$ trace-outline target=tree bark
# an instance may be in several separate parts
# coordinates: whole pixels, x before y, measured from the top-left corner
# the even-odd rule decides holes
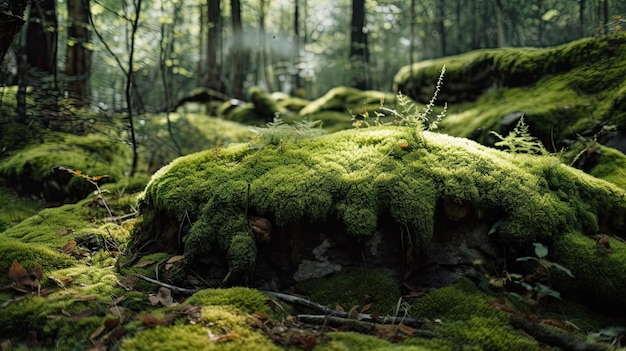
[[[367,73],[369,58],[367,42],[367,35],[365,25],[365,7],[364,0],[352,0],[352,7],[351,28],[350,47],[350,58],[352,78],[352,86],[362,90],[367,89]]]
[[[207,8],[208,13],[206,17],[208,21],[207,28],[207,69],[208,75],[207,88],[218,92],[225,93],[225,87],[220,78],[220,66],[217,59],[220,49],[219,45],[220,39],[220,34],[222,29],[221,14],[221,0],[209,0]]]
[[[579,0],[579,36],[583,37],[585,33],[584,22],[585,24],[584,17],[584,13],[586,5],[586,1],[584,0]]]
[[[503,20],[502,15],[502,4],[501,0],[495,0],[495,12],[497,25],[497,29],[498,47],[502,47],[506,46],[506,45]]]
[[[0,5],[0,62],[1,64],[15,37],[22,27],[24,23],[23,15],[28,1],[25,0],[7,0],[9,1]]]
[[[77,107],[83,107],[89,104],[89,87],[88,85],[92,61],[90,44],[91,36],[89,28],[89,21],[90,11],[89,0],[68,0],[67,4],[68,8],[68,38],[67,43],[65,72],[67,81],[67,89],[71,104]]]
[[[440,40],[441,52],[441,56],[446,56],[447,54],[446,30],[445,27],[445,6],[446,8],[445,0],[439,0],[439,9],[438,7],[439,15],[439,30]]]
[[[243,43],[240,0],[231,0],[231,6],[233,33],[233,41],[231,53],[233,70],[232,87],[232,93],[235,98],[241,99],[244,97],[243,88],[244,75],[243,58]]]

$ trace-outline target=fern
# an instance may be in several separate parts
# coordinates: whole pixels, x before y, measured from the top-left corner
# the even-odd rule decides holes
[[[384,111],[393,115],[396,119],[396,124],[408,126],[414,128],[419,131],[426,130],[433,130],[438,128],[438,124],[445,116],[447,109],[447,104],[445,104],[443,110],[433,118],[431,118],[437,98],[443,85],[443,80],[446,70],[445,66],[443,66],[437,81],[435,90],[429,102],[421,112],[412,100],[407,96],[401,93],[398,93],[397,98],[398,110],[383,107],[381,102],[380,110]]]
[[[252,131],[257,134],[256,140],[260,141],[261,145],[260,147],[267,145],[283,146],[289,142],[297,142],[297,140],[326,133],[323,129],[319,128],[320,123],[316,122],[310,122],[306,119],[292,125],[288,124],[277,114],[271,122],[266,123],[266,128],[253,128]]]
[[[549,153],[546,150],[540,140],[530,134],[528,125],[524,122],[524,117],[522,116],[513,131],[512,131],[505,137],[494,131],[490,133],[494,135],[501,141],[496,142],[495,146],[506,148],[510,153],[520,153],[537,154],[544,155]]]

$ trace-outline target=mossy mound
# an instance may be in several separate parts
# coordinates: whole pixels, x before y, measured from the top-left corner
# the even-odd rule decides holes
[[[21,195],[29,195],[44,198],[48,204],[60,204],[66,202],[75,202],[83,198],[93,189],[93,185],[80,178],[55,168],[59,166],[74,169],[93,176],[108,175],[101,182],[115,182],[123,179],[123,173],[127,166],[129,150],[125,145],[110,137],[95,134],[83,136],[58,133],[46,134],[43,142],[29,146],[21,150],[16,150],[0,163],[0,177],[4,178],[7,186],[11,186]]]
[[[0,186],[0,232],[1,232],[12,226],[33,215],[40,211],[43,207],[43,203],[32,199],[28,197],[16,197],[10,189]]]
[[[626,115],[623,108],[625,89],[623,79],[626,73],[626,33],[613,33],[606,36],[582,39],[568,44],[550,48],[511,48],[478,50],[455,56],[421,62],[402,68],[395,77],[395,88],[422,104],[428,102],[432,96],[433,88],[442,67],[446,65],[446,73],[438,101],[449,103],[448,117],[441,123],[442,131],[452,135],[471,138],[487,144],[494,143],[489,131],[507,132],[501,122],[503,117],[517,113],[524,114],[533,134],[541,139],[549,147],[577,134],[596,134],[604,124],[612,124],[622,128],[626,127]]]
[[[407,127],[377,127],[341,132],[277,145],[269,144],[260,149],[244,144],[235,144],[221,149],[202,152],[177,159],[154,175],[145,192],[141,207],[144,214],[144,234],[135,237],[135,246],[150,240],[175,252],[181,241],[186,259],[190,265],[209,259],[218,251],[227,259],[229,270],[224,282],[238,284],[246,281],[254,267],[257,251],[257,241],[245,213],[266,217],[280,230],[296,223],[320,224],[337,221],[336,232],[344,232],[356,242],[367,241],[379,227],[381,218],[389,218],[398,225],[397,232],[384,234],[397,237],[401,231],[412,244],[412,256],[428,249],[435,229],[436,215],[444,210],[441,202],[470,204],[476,216],[485,216],[492,224],[492,236],[515,256],[530,249],[532,242],[554,243],[570,231],[591,235],[601,230],[612,232],[623,230],[626,213],[624,190],[560,163],[558,159],[546,156],[514,155],[482,146],[469,140],[413,130]],[[619,296],[626,292],[618,289],[609,293]],[[615,279],[626,280],[626,275]]]

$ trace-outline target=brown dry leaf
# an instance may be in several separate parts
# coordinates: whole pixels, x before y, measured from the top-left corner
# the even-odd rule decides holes
[[[61,248],[61,252],[68,254],[72,252],[75,247],[77,246],[77,242],[73,240],[72,240],[67,243]]]
[[[398,330],[408,336],[412,336],[415,334],[416,330],[415,328],[408,326],[407,326],[403,324],[399,324],[398,326]]]
[[[142,268],[153,264],[157,262],[158,261],[152,260],[148,260],[141,262],[133,266],[136,268]]]
[[[3,340],[0,344],[0,350],[3,351],[8,351],[13,349],[12,345],[10,341],[11,340]]]
[[[118,297],[113,300],[112,299],[112,304],[116,305],[126,300],[127,297],[125,296],[120,296]]]
[[[208,332],[209,340],[215,343],[219,343],[224,342],[235,340],[239,336],[235,333],[231,332],[226,334],[220,335],[213,334],[211,330],[207,328]]]
[[[126,313],[127,309],[121,306],[110,306],[108,310],[110,313],[116,316],[121,316],[126,315]]]
[[[96,329],[89,337],[89,340],[93,343],[95,340],[97,338],[104,332],[106,328],[105,325],[102,325]]]
[[[32,286],[32,281],[29,276],[25,268],[15,259],[14,259],[12,264],[9,269],[8,275],[11,280],[17,287],[23,287],[21,288],[28,287]]]
[[[83,296],[79,296],[74,299],[74,301],[78,302],[82,302],[93,301],[97,299],[97,295],[85,295]]]
[[[341,305],[337,304],[335,308],[335,310],[343,312],[345,312],[344,308]]]
[[[171,306],[174,302],[170,289],[163,287],[161,287],[158,292],[157,296],[159,301],[163,306],[167,307]]]
[[[151,328],[155,327],[160,324],[161,320],[154,316],[150,313],[149,312],[145,314],[137,317],[144,325]]]
[[[361,306],[360,313],[363,313],[367,311],[371,308],[372,304],[370,303],[368,304],[367,304],[362,307]]]
[[[166,261],[166,263],[171,264],[178,262],[184,259],[184,256],[182,255],[176,255],[178,256],[173,256]]]
[[[64,236],[72,233],[73,231],[73,230],[63,227],[57,230],[56,234],[60,236]]]
[[[129,291],[133,290],[135,282],[135,279],[133,275],[131,274],[127,274],[122,281],[118,281],[117,284],[121,287],[128,291]]]
[[[41,280],[41,279],[43,276],[42,266],[38,263],[35,263],[33,268],[31,271],[31,275],[35,277],[37,280]]]
[[[159,302],[159,298],[158,297],[154,295],[150,295],[149,297],[148,295],[148,299],[152,306],[156,306]]]

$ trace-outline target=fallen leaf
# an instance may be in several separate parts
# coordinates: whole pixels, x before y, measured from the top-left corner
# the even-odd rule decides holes
[[[96,329],[89,337],[90,342],[94,342],[96,338],[97,338],[103,333],[106,328],[104,325],[102,325]]]
[[[239,336],[233,332],[221,335],[216,335],[212,333],[210,329],[208,329],[208,332],[209,340],[215,343],[220,343],[235,340]]]
[[[64,287],[64,283],[60,280],[56,278],[55,277],[50,275],[50,276],[46,277],[49,278],[47,279],[53,281],[58,287],[62,288]]]
[[[72,240],[67,243],[61,248],[61,252],[68,254],[77,246],[77,242],[73,240]]]
[[[32,281],[29,276],[25,268],[15,259],[14,259],[12,264],[9,269],[8,275],[11,280],[17,287],[21,287],[32,286]]]
[[[370,303],[371,304],[367,304],[362,307],[361,306],[360,313],[363,313],[367,311],[371,308],[372,304]]]
[[[69,234],[73,232],[73,230],[62,227],[57,230],[56,234],[60,236],[64,236]]]
[[[144,325],[151,328],[155,327],[161,323],[160,319],[159,319],[148,312],[148,313],[145,314],[137,317]]]
[[[403,324],[399,324],[398,326],[398,330],[405,334],[409,336],[413,336],[415,333],[416,329],[405,325]]]
[[[184,259],[184,255],[176,255],[178,256],[173,256],[166,261],[166,263],[172,264],[180,261]]]
[[[335,310],[343,312],[345,312],[344,308],[341,305],[337,304],[335,308]]]
[[[41,280],[41,279],[43,276],[42,266],[38,263],[35,263],[33,268],[31,271],[31,276],[34,276],[37,280]]]
[[[153,264],[157,262],[158,261],[152,260],[148,260],[141,262],[135,265],[134,267],[137,268],[142,268]]]
[[[170,289],[163,287],[161,287],[157,295],[159,301],[163,306],[167,307],[171,306],[174,302]]]
[[[156,306],[159,302],[159,301],[158,297],[154,295],[150,295],[149,297],[148,295],[148,299],[152,306]]]

